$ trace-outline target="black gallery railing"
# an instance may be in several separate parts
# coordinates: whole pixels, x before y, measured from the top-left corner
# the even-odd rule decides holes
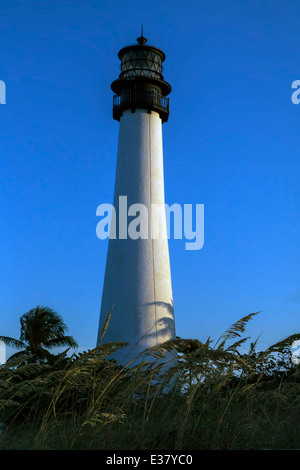
[[[169,111],[169,99],[163,96],[158,93],[151,91],[137,91],[129,90],[125,92],[122,92],[121,96],[115,95],[113,97],[113,108],[133,108],[137,107],[148,108],[159,108],[165,111]]]

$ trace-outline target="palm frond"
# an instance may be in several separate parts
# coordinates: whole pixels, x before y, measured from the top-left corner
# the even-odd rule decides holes
[[[45,342],[44,345],[45,347],[50,349],[56,347],[61,347],[68,346],[72,348],[74,348],[78,347],[78,343],[74,340],[74,338],[70,336],[60,336],[53,338]]]
[[[0,336],[0,340],[1,340],[7,345],[11,347],[13,347],[17,349],[25,348],[26,346],[26,345],[23,341],[19,340],[9,337],[4,336]]]

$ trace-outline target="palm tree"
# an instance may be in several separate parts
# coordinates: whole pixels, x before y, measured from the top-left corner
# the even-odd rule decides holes
[[[65,346],[73,348],[78,346],[77,342],[70,336],[65,335],[67,327],[60,316],[50,308],[41,306],[37,306],[21,316],[20,320],[21,328],[19,340],[10,337],[0,336],[0,339],[7,345],[15,348],[21,350],[10,357],[10,359],[24,355],[31,355],[30,362],[43,362],[52,355],[47,350],[57,347],[63,347]]]

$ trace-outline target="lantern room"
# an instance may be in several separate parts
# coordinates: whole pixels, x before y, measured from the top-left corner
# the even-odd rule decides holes
[[[165,97],[171,92],[171,86],[164,80],[163,73],[163,68],[162,64],[165,59],[165,55],[163,51],[158,48],[151,45],[147,45],[147,39],[142,35],[137,40],[137,44],[126,46],[119,51],[118,56],[121,62],[120,66],[121,72],[118,79],[113,82],[111,87],[115,94],[113,101],[113,118],[119,121],[122,115],[124,110],[129,109],[134,112],[136,108],[143,108],[150,112],[152,110],[158,112],[163,122],[168,121],[169,109],[169,99]]]

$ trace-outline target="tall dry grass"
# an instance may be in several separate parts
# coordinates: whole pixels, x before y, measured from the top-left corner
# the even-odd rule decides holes
[[[118,450],[122,449],[181,450],[204,449],[284,449],[300,448],[300,380],[299,367],[290,362],[290,346],[300,335],[291,336],[264,351],[256,352],[254,342],[246,354],[241,354],[240,349],[249,338],[243,336],[246,325],[257,313],[253,313],[236,322],[216,342],[208,338],[205,343],[195,339],[176,339],[149,350],[144,362],[134,361],[123,367],[108,359],[111,353],[123,344],[105,344],[85,353],[69,356],[66,352],[45,363],[31,363],[29,357],[18,358],[16,362],[9,362],[0,368],[0,421],[2,425],[2,434],[0,438],[0,449],[99,449]],[[177,362],[168,368],[162,366],[162,362],[169,353],[177,353]]]

